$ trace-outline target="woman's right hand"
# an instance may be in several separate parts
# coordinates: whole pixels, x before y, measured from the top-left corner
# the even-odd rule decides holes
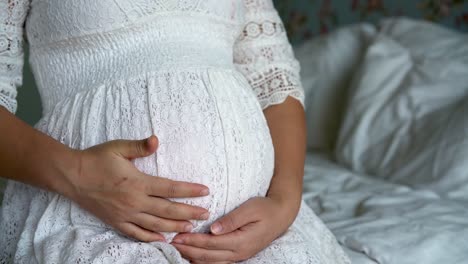
[[[66,195],[77,203],[83,208],[126,235],[145,242],[156,241],[164,241],[164,237],[158,232],[189,232],[193,226],[188,220],[197,219],[204,220],[208,218],[208,211],[203,208],[170,201],[165,198],[186,197],[196,197],[208,195],[209,190],[206,186],[199,184],[175,181],[160,177],[147,175],[138,170],[130,160],[137,158],[148,156],[155,152],[158,146],[158,140],[155,135],[143,140],[114,140],[82,150],[74,150],[78,161],[76,173],[69,176],[72,187]]]

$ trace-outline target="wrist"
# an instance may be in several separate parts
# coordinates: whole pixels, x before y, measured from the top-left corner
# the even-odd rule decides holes
[[[54,179],[50,179],[48,189],[69,198],[73,197],[74,189],[75,191],[74,183],[78,177],[80,168],[80,151],[64,146],[64,147],[56,159],[53,160],[54,167],[54,173],[49,174],[54,177]]]
[[[293,223],[299,211],[299,210],[301,203],[301,195],[291,195],[287,193],[283,194],[279,193],[268,193],[267,197],[277,203],[279,207],[279,215],[283,216],[288,224],[288,227]]]

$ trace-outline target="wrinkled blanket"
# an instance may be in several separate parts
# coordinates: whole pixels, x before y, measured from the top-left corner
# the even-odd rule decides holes
[[[468,36],[433,24],[405,19],[390,19],[382,22],[378,27],[359,25],[343,29],[298,50],[306,86],[310,83],[308,110],[309,137],[320,136],[324,143],[316,139],[309,142],[309,146],[317,150],[307,158],[304,196],[307,202],[332,230],[355,263],[435,263],[467,263],[468,259]],[[315,58],[306,56],[315,53]],[[321,116],[310,112],[321,112]]]

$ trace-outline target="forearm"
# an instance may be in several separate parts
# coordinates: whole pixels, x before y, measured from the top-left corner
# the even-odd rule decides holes
[[[0,106],[0,130],[3,134],[0,138],[0,166],[1,176],[55,192],[64,193],[70,184],[67,176],[74,165],[73,150],[30,126],[16,117],[5,109],[4,107]]]
[[[267,196],[280,199],[287,205],[287,209],[290,217],[295,218],[299,209],[302,195],[302,191],[306,145],[306,135],[305,114],[302,105],[295,99],[288,97],[284,103],[268,107],[264,111],[271,134],[275,152],[275,164],[274,173]]]

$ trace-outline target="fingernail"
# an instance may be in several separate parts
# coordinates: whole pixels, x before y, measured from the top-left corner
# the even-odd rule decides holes
[[[207,213],[202,213],[204,214],[200,215],[200,219],[205,220],[207,220],[208,219],[210,214],[208,213],[210,212],[205,212]]]
[[[179,238],[177,238],[172,241],[173,243],[182,244],[184,243],[183,239]]]
[[[147,145],[148,147],[151,137],[151,135],[149,138],[148,136],[145,140],[146,147]]]
[[[189,232],[192,231],[193,227],[191,224],[187,224],[186,226],[185,224],[184,230],[185,232]]]
[[[218,223],[216,223],[212,225],[211,229],[213,233],[220,233],[222,230],[222,226]]]
[[[209,189],[202,189],[204,190],[200,191],[200,195],[205,196],[209,194]]]

